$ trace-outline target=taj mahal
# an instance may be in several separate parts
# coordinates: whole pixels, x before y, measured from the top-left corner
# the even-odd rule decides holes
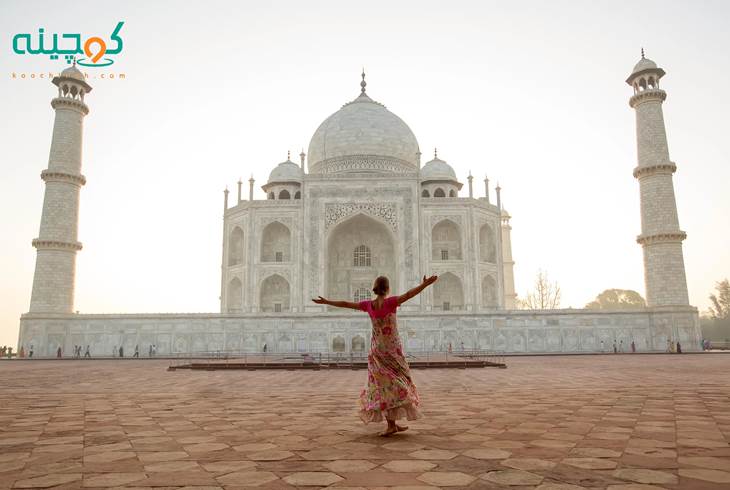
[[[636,240],[643,250],[647,307],[639,310],[517,310],[512,254],[510,216],[502,205],[501,189],[480,176],[476,191],[471,173],[463,184],[452,167],[435,152],[425,157],[413,132],[403,120],[369,95],[364,72],[357,96],[328,117],[316,128],[306,151],[273,167],[264,186],[265,199],[254,199],[255,179],[250,177],[247,196],[243,196],[243,183],[239,179],[235,197],[224,191],[219,313],[117,314],[74,313],[75,259],[82,247],[77,235],[80,190],[87,182],[81,171],[83,122],[89,111],[86,100],[92,90],[83,73],[72,65],[52,80],[58,92],[51,102],[55,117],[48,167],[40,173],[46,187],[39,235],[31,242],[38,252],[29,311],[21,316],[18,348],[33,346],[38,356],[55,356],[58,347],[70,354],[73,345],[89,345],[94,355],[110,355],[117,345],[130,353],[137,345],[143,353],[153,344],[160,356],[216,352],[345,353],[365,351],[370,339],[370,320],[361,314],[328,308],[310,301],[317,296],[358,301],[371,298],[373,280],[380,275],[389,276],[393,295],[415,286],[424,274],[438,274],[439,280],[423,294],[403,305],[398,318],[405,349],[411,352],[442,350],[448,347],[517,353],[590,353],[617,342],[626,347],[633,342],[638,351],[665,351],[669,340],[680,340],[684,351],[698,350],[700,339],[698,310],[689,304],[682,249],[686,235],[679,227],[672,176],[678,167],[670,160],[662,107],[667,94],[659,85],[665,71],[643,55],[626,80],[631,89],[629,104],[636,114],[637,160],[633,173],[640,191],[641,232]]]

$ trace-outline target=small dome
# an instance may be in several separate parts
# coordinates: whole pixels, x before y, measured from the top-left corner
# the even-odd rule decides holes
[[[288,160],[277,165],[271,172],[269,176],[268,183],[281,182],[301,182],[303,173],[301,167],[290,160]]]
[[[446,180],[455,181],[457,180],[456,175],[452,167],[446,162],[436,157],[432,160],[426,163],[420,170],[420,177],[421,181],[436,180]]]
[[[634,67],[632,73],[633,74],[649,69],[657,69],[658,67],[654,61],[647,58],[642,58]]]
[[[665,71],[657,66],[657,64],[652,60],[644,57],[642,49],[642,57],[634,67],[631,73],[625,82],[631,86],[639,76],[646,74],[653,75],[657,81],[665,75]]]
[[[67,77],[76,79],[81,81],[85,81],[85,77],[81,71],[77,68],[75,64],[65,69],[61,73],[61,77]]]

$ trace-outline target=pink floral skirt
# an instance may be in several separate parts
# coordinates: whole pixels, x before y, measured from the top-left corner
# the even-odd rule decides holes
[[[419,410],[420,400],[417,388],[411,378],[409,366],[403,355],[371,351],[368,360],[368,384],[361,392],[359,399],[360,417],[364,423],[403,419],[414,420],[421,418],[422,414]]]

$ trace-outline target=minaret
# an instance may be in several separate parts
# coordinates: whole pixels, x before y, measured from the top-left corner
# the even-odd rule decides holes
[[[31,242],[37,251],[36,262],[29,313],[74,313],[74,301],[76,253],[82,249],[82,244],[77,240],[78,228],[80,188],[87,182],[81,173],[83,121],[89,110],[84,101],[85,95],[92,90],[85,80],[83,73],[74,66],[62,70],[60,75],[53,78],[52,83],[58,87],[58,96],[50,102],[55,112],[55,118],[48,167],[40,173],[45,185],[45,190],[39,236]]]
[[[669,157],[662,107],[667,93],[659,88],[659,81],[666,73],[656,63],[646,58],[642,48],[642,57],[626,81],[635,91],[629,102],[636,114],[637,151],[638,159],[633,175],[640,183],[641,233],[636,240],[643,248],[647,306],[651,307],[658,306],[689,305],[682,246],[686,234],[679,227],[672,175],[676,170],[676,165]]]
[[[502,256],[504,280],[504,301],[505,309],[516,309],[516,301],[517,295],[515,290],[514,275],[514,261],[512,256],[511,239],[511,230],[510,221],[511,217],[507,211],[503,209],[501,211],[501,227],[502,249]]]

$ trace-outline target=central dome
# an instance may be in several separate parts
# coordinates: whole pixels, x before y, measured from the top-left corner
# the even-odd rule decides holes
[[[359,173],[376,172],[397,173],[412,172],[418,170],[418,157],[419,147],[415,136],[405,122],[366,94],[363,80],[361,95],[327,118],[316,130],[309,144],[308,159],[310,173]]]

